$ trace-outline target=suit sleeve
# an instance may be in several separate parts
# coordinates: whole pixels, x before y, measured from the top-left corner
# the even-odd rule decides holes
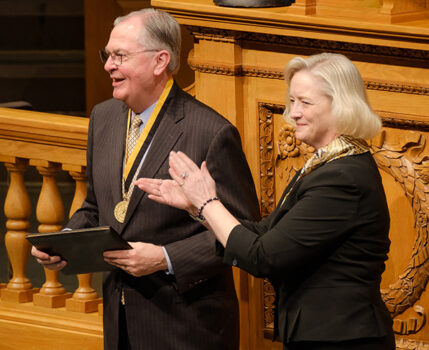
[[[259,219],[259,207],[252,177],[244,154],[241,147],[241,141],[238,132],[234,126],[227,124],[219,130],[213,139],[209,147],[206,158],[209,170],[216,183],[218,196],[226,207],[237,217],[255,220]],[[222,271],[226,268],[221,259],[216,253],[216,241],[213,235],[209,231],[205,230],[200,233],[183,240],[172,243],[165,246],[173,267],[178,291],[183,292],[203,282]]]
[[[93,189],[92,163],[93,149],[93,136],[95,113],[95,108],[91,114],[88,132],[87,155],[86,177],[87,179],[87,193],[86,198],[82,204],[81,208],[76,211],[71,218],[66,226],[66,227],[75,229],[80,228],[86,228],[99,226],[97,201]]]
[[[350,230],[357,217],[360,193],[358,187],[351,182],[350,176],[329,171],[318,177],[312,184],[302,185],[305,189],[299,196],[299,200],[288,210],[284,210],[283,214],[278,214],[280,218],[265,234],[261,235],[242,225],[237,225],[232,231],[226,244],[224,259],[226,263],[234,265],[257,277],[264,277],[291,272],[308,264],[316,264],[326,258],[342,241]]]

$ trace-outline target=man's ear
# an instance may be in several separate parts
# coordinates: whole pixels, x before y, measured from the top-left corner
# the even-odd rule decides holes
[[[156,75],[161,75],[165,70],[166,72],[167,67],[170,62],[170,53],[166,50],[162,50],[158,52],[154,58],[155,59],[155,63],[154,74]]]

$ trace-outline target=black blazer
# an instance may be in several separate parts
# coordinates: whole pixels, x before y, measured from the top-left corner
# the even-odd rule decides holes
[[[72,228],[110,225],[128,241],[141,241],[165,246],[174,269],[174,277],[162,271],[139,279],[118,270],[104,274],[103,289],[105,350],[117,350],[118,336],[118,315],[121,288],[125,289],[127,327],[133,349],[238,349],[238,310],[231,270],[216,254],[214,237],[199,223],[191,219],[186,212],[151,201],[143,191],[135,187],[124,224],[117,222],[113,215],[114,206],[121,200],[121,181],[128,108],[122,102],[112,99],[96,106],[91,115],[89,131],[87,161],[87,197],[81,209],[74,214],[68,225]],[[205,160],[212,175],[216,181],[219,196],[224,204],[238,216],[243,215],[248,218],[258,217],[259,209],[253,182],[241,145],[240,137],[235,127],[213,110],[199,102],[174,85],[170,94],[164,116],[155,135],[138,177],[168,178],[168,157],[171,150],[186,152],[198,165]]]
[[[389,248],[389,215],[380,175],[372,157],[369,153],[345,157],[325,164],[296,182],[283,205],[276,208],[273,213],[259,223],[244,222],[233,229],[227,243],[223,258],[226,262],[241,268],[258,277],[269,277],[276,291],[275,331],[285,344],[291,341],[339,341],[370,337],[392,336],[391,320],[380,294],[380,281]],[[279,204],[295,180],[295,177],[281,198]]]

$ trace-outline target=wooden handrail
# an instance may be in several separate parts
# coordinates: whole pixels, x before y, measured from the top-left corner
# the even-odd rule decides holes
[[[0,108],[0,161],[11,159],[10,157],[23,158],[34,160],[41,160],[75,166],[86,166],[86,152],[87,134],[89,119],[87,118],[12,109],[4,108]]]

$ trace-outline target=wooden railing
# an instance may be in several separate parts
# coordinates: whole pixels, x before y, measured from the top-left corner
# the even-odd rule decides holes
[[[91,284],[92,274],[77,275],[78,287],[75,291],[67,291],[58,279],[58,272],[44,270],[46,281],[41,288],[34,288],[32,283],[26,275],[26,269],[31,247],[25,237],[30,227],[30,216],[35,209],[39,232],[51,232],[60,230],[64,221],[65,207],[59,191],[56,176],[61,172],[67,172],[75,182],[75,191],[69,216],[80,206],[86,195],[86,185],[85,176],[88,118],[76,117],[0,108],[0,160],[6,167],[9,174],[9,183],[4,205],[6,221],[5,244],[12,272],[9,282],[0,284],[0,339],[11,349],[35,348],[34,343],[38,344],[37,349],[102,349],[102,300]],[[25,181],[23,176],[29,167],[35,167],[43,180],[36,208],[32,208]]]

